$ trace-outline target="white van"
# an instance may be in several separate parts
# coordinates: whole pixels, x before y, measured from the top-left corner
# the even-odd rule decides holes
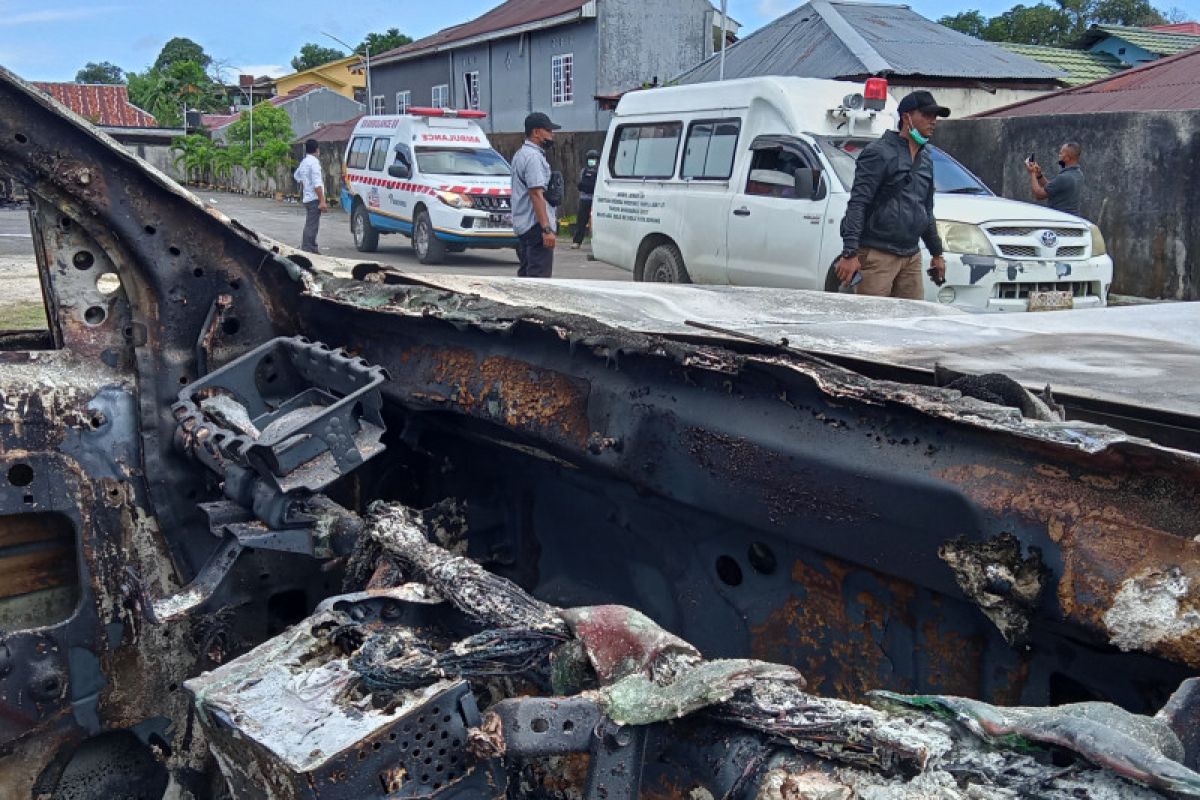
[[[843,248],[839,228],[848,202],[858,152],[896,123],[895,105],[882,78],[869,79],[866,87],[833,80],[766,77],[629,92],[621,99],[608,132],[594,201],[593,250],[596,259],[630,270],[636,280],[837,290],[832,264]],[[926,278],[926,299],[992,311],[1104,306],[1112,278],[1112,263],[1099,230],[1084,219],[1040,206],[996,197],[980,180],[935,146],[935,213],[946,254],[946,283],[939,288]]]
[[[343,164],[342,207],[350,214],[352,234],[358,251],[375,252],[381,234],[400,233],[410,238],[420,262],[427,264],[441,263],[447,252],[461,252],[469,248],[503,248],[516,246],[511,210],[511,169],[507,161],[492,148],[483,130],[472,120],[485,117],[486,112],[436,108],[411,108],[405,115],[365,116],[358,122],[348,145]]]

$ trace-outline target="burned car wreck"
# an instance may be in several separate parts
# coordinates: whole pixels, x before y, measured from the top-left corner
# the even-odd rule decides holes
[[[0,72],[0,173],[26,188],[49,328],[0,336],[0,796],[7,798],[389,798],[429,797],[944,798],[1200,796],[1200,456],[1195,380],[1197,314],[1184,306],[1079,312],[984,327],[975,317],[860,298],[712,288],[543,284],[404,274],[373,264],[343,266],[290,250],[226,219],[10,74]],[[1054,374],[1039,373],[1037,353],[1054,352]]]

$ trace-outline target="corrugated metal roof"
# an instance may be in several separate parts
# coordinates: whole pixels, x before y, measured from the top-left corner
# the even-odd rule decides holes
[[[1196,22],[1184,22],[1178,23],[1151,26],[1147,26],[1147,30],[1170,33],[1180,33],[1200,36],[1200,23]]]
[[[1003,117],[1059,114],[1131,111],[1200,110],[1200,48],[1185,53],[1157,60],[1086,85],[1075,87],[976,115],[980,117]]]
[[[725,78],[777,75],[822,78],[851,78],[887,72],[894,75],[981,80],[1015,80],[1053,82],[1067,76],[1065,72],[929,21],[906,6],[868,3],[812,0],[734,44],[726,53]],[[719,56],[715,56],[677,77],[679,83],[695,83],[716,80],[719,74]]]
[[[126,85],[114,85],[39,82],[32,84],[75,113],[98,125],[110,127],[158,127],[154,116],[132,104],[129,100]]]
[[[1089,47],[1110,37],[1118,38],[1149,52],[1161,56],[1174,55],[1200,46],[1200,35],[1192,35],[1185,33],[1165,32],[1148,28],[1110,25],[1094,25],[1080,38],[1080,44],[1085,47]]]
[[[998,42],[999,46],[1066,72],[1068,76],[1063,80],[1070,86],[1080,85],[1101,79],[1124,69],[1125,65],[1117,58],[1107,53],[1039,45]]]
[[[323,125],[307,135],[297,138],[296,143],[312,139],[320,142],[341,143],[349,140],[358,122],[364,115],[360,114],[348,120]]]
[[[409,44],[372,57],[372,64],[412,57],[458,42],[546,20],[580,11],[589,0],[508,0],[475,19],[459,25],[450,27]]]

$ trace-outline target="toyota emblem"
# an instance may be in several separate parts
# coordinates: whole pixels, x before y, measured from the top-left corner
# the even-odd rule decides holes
[[[1057,236],[1055,232],[1051,230],[1044,230],[1041,234],[1040,240],[1043,245],[1048,248],[1054,247],[1057,243]]]

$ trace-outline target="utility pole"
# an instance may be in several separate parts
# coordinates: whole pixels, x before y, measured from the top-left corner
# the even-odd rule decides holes
[[[727,36],[727,0],[722,0],[721,5],[720,55],[719,80],[723,81],[725,72],[725,55]]]
[[[364,65],[367,100],[366,104],[368,116],[374,113],[372,87],[370,68],[370,47],[368,43],[364,42],[365,58],[359,55],[359,60]],[[323,35],[347,48],[351,54],[355,54],[355,48],[338,38],[326,32],[322,32]]]

